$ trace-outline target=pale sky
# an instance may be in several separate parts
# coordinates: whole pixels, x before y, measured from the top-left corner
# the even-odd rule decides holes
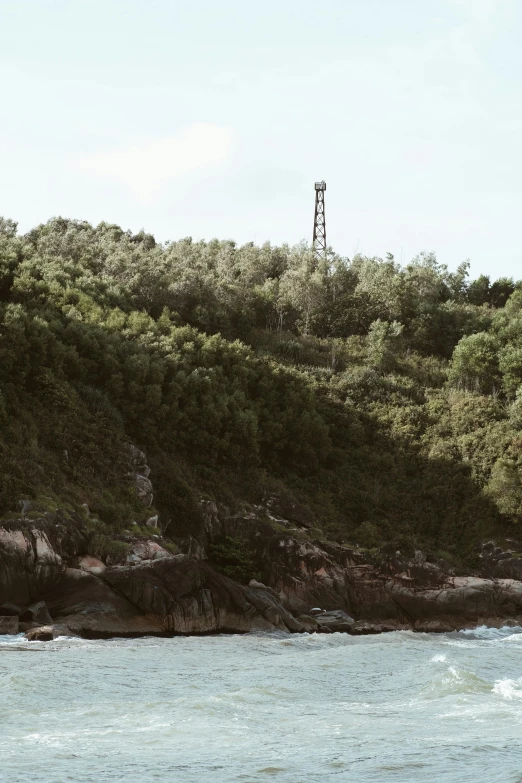
[[[421,250],[433,251],[452,268],[469,257],[473,274],[522,276],[520,229],[522,202],[522,0],[137,0],[0,0],[0,215],[14,218],[23,231],[56,215],[115,223],[135,231],[144,228],[161,240],[185,237],[280,243],[311,239],[315,179],[326,179],[327,240],[341,255],[392,253],[405,263]]]

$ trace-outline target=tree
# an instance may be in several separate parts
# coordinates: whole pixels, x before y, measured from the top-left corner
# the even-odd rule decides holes
[[[494,335],[484,332],[468,335],[460,340],[454,351],[448,373],[448,379],[450,384],[460,388],[489,393],[501,387],[501,378],[498,363],[498,342]]]
[[[403,325],[396,321],[388,322],[378,319],[371,324],[366,341],[366,363],[373,369],[380,372],[385,372],[391,369],[393,366],[395,355],[394,349],[398,339],[403,331]]]

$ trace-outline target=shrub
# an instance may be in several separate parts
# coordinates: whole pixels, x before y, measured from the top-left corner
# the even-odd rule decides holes
[[[244,541],[237,537],[224,536],[209,547],[209,560],[218,570],[233,579],[242,583],[246,584],[252,579],[260,579],[261,575],[256,569],[255,563],[251,553]]]

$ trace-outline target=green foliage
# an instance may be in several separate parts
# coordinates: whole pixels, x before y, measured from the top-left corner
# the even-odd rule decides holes
[[[522,422],[522,289],[510,279],[469,281],[467,261],[450,273],[431,253],[423,253],[403,267],[392,257],[344,259],[329,250],[327,259],[316,264],[308,246],[237,245],[230,241],[157,243],[150,234],[125,232],[117,226],[56,218],[20,237],[14,222],[0,218],[0,514],[15,512],[21,498],[49,495],[76,507],[86,502],[101,521],[100,534],[111,540],[134,520],[141,524],[147,511],[136,503],[128,446],[132,442],[147,452],[162,529],[177,540],[203,532],[200,498],[205,494],[232,505],[239,499],[257,501],[267,487],[283,486],[314,510],[319,525],[330,535],[372,547],[392,542],[464,552],[485,530],[507,532],[521,521],[522,488],[518,479]],[[227,543],[221,554],[237,558],[223,566],[254,572],[240,545]]]
[[[490,479],[487,486],[487,492],[495,501],[498,507],[502,513],[508,516],[513,517],[518,521],[522,520],[522,480],[521,465],[516,460],[507,458],[500,458],[493,466]]]
[[[119,493],[119,497],[114,498],[108,491],[103,492],[97,497],[91,505],[90,510],[100,518],[111,530],[120,532],[128,526],[130,520],[138,514],[143,514],[143,507],[140,506],[135,493],[131,486],[127,486],[128,496],[126,502],[122,498],[122,493]]]
[[[493,392],[500,384],[500,379],[498,353],[498,343],[494,335],[486,332],[479,332],[465,337],[459,342],[454,351],[448,374],[449,382],[458,387],[479,392]]]
[[[370,326],[367,338],[367,365],[378,371],[382,372],[391,370],[393,366],[396,353],[394,350],[394,344],[403,332],[403,325],[396,321],[388,322],[377,319]]]
[[[166,533],[174,538],[182,538],[188,535],[198,536],[202,533],[204,521],[198,495],[194,487],[195,477],[188,472],[187,468],[183,469],[183,465],[175,461],[166,452],[152,453],[151,467],[153,471],[155,495],[155,502],[161,510],[161,521]]]
[[[98,532],[91,539],[89,543],[89,547],[92,554],[105,562],[109,565],[125,562],[127,554],[130,548],[129,544],[123,541],[116,540],[110,535]]]
[[[213,565],[220,571],[231,578],[239,582],[246,584],[252,579],[261,579],[260,573],[256,569],[255,563],[251,553],[244,541],[236,537],[225,536],[209,547],[209,558]]]

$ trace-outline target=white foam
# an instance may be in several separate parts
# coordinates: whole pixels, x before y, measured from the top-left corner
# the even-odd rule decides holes
[[[518,699],[522,699],[522,679],[516,680],[506,679],[504,680],[498,680],[493,687],[493,692],[508,700]]]
[[[439,655],[436,655],[431,658],[431,662],[439,663],[441,662],[445,662],[446,660],[446,655],[442,654],[437,654]]]
[[[505,626],[498,628],[484,626],[480,626],[473,629],[465,629],[459,632],[459,636],[467,637],[478,640],[497,640],[520,635],[522,632],[522,628],[519,626]]]

